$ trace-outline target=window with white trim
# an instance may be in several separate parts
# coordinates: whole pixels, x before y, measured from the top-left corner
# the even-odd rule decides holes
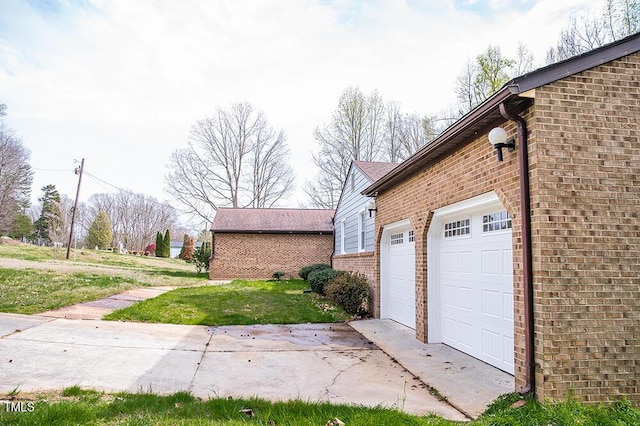
[[[507,230],[512,228],[512,223],[511,219],[509,215],[506,211],[483,215],[483,233]]]
[[[413,230],[410,230],[408,234],[408,241],[411,242],[415,242],[415,235]]]
[[[391,234],[390,237],[390,244],[393,245],[403,244],[404,240],[403,235],[403,233],[398,233],[396,234]]]
[[[447,223],[444,226],[444,237],[447,238],[459,236],[470,235],[470,219],[469,218]]]
[[[364,251],[366,246],[366,223],[365,210],[363,210],[358,213],[358,247],[359,251]]]
[[[340,225],[340,250],[341,254],[345,254],[346,252],[345,248],[346,234],[346,219],[342,219]]]

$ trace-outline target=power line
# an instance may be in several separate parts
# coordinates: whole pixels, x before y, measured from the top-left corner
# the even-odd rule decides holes
[[[63,172],[67,173],[73,170],[69,169],[52,169],[36,168],[32,168],[32,170],[37,171],[57,172]]]
[[[128,194],[148,202],[161,206],[170,207],[174,209],[178,212],[184,214],[191,213],[185,210],[180,209],[170,204],[163,202],[158,201],[151,197],[147,196],[143,194],[138,194],[128,189],[125,189],[111,183],[92,174],[86,170],[84,170],[84,174],[85,174],[100,184],[106,189],[108,189],[103,185],[107,185],[119,191],[124,192]]]

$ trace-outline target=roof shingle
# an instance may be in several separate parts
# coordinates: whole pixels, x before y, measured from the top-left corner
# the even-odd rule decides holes
[[[398,166],[398,163],[384,162],[376,162],[366,161],[354,160],[354,164],[369,178],[372,183],[376,181],[385,175],[397,166]]]
[[[210,229],[215,232],[237,232],[260,233],[328,233],[333,232],[332,218],[335,210],[313,209],[263,209],[219,208]]]

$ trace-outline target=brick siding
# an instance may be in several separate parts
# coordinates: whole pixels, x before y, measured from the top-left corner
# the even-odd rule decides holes
[[[216,233],[215,238],[214,256],[210,261],[209,279],[231,279],[235,278],[258,279],[271,278],[273,273],[277,271],[284,271],[288,277],[298,277],[298,271],[304,266],[315,263],[329,263],[333,247],[333,234],[256,234],[234,233]]]
[[[535,90],[535,104],[521,114],[527,122],[529,132],[528,149],[530,158],[536,378],[537,394],[540,399],[566,398],[570,390],[581,401],[604,402],[626,397],[637,405],[640,401],[640,236],[640,142],[638,138],[638,118],[640,114],[640,55],[633,55],[559,81]],[[484,133],[457,151],[391,189],[380,194],[376,201],[376,258],[380,259],[380,239],[384,225],[410,218],[415,233],[416,261],[416,338],[427,341],[427,234],[433,210],[491,191],[495,192],[512,218],[513,228],[515,384],[517,389],[524,385],[524,344],[521,228],[517,152],[504,153],[504,163],[497,162],[495,152]],[[376,260],[374,274],[377,289],[380,285],[380,267]],[[516,134],[514,123],[501,124],[510,135]],[[379,289],[374,303],[379,316]]]
[[[570,390],[581,400],[597,402],[615,400],[624,395],[638,405],[640,401],[640,248],[640,146],[638,123],[640,115],[640,56],[635,54],[536,90],[536,146],[533,158],[536,186],[532,193],[532,201],[535,256],[534,272],[536,313],[535,317],[537,378],[540,398],[564,398]]]

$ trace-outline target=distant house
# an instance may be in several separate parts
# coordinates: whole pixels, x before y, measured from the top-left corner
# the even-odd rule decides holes
[[[360,272],[366,276],[372,285],[375,281],[375,239],[375,207],[373,203],[374,198],[363,195],[362,191],[397,166],[397,163],[381,162],[373,162],[354,160],[350,166],[334,216],[334,252],[332,262],[334,269]]]
[[[395,320],[415,330],[416,339],[431,343],[443,343],[514,375],[514,388],[524,393],[535,391],[539,399],[563,399],[570,395],[583,402],[605,402],[626,398],[640,405],[640,33],[586,53],[513,79],[410,158],[364,190],[365,195],[376,198],[375,232],[375,316]]]
[[[258,279],[271,278],[274,272],[283,271],[289,276],[296,277],[301,267],[315,263],[330,263],[333,243],[333,233],[332,218],[335,210],[291,209],[255,209],[219,208],[211,226],[212,238],[212,252],[209,275],[211,279],[224,279],[235,278]]]

